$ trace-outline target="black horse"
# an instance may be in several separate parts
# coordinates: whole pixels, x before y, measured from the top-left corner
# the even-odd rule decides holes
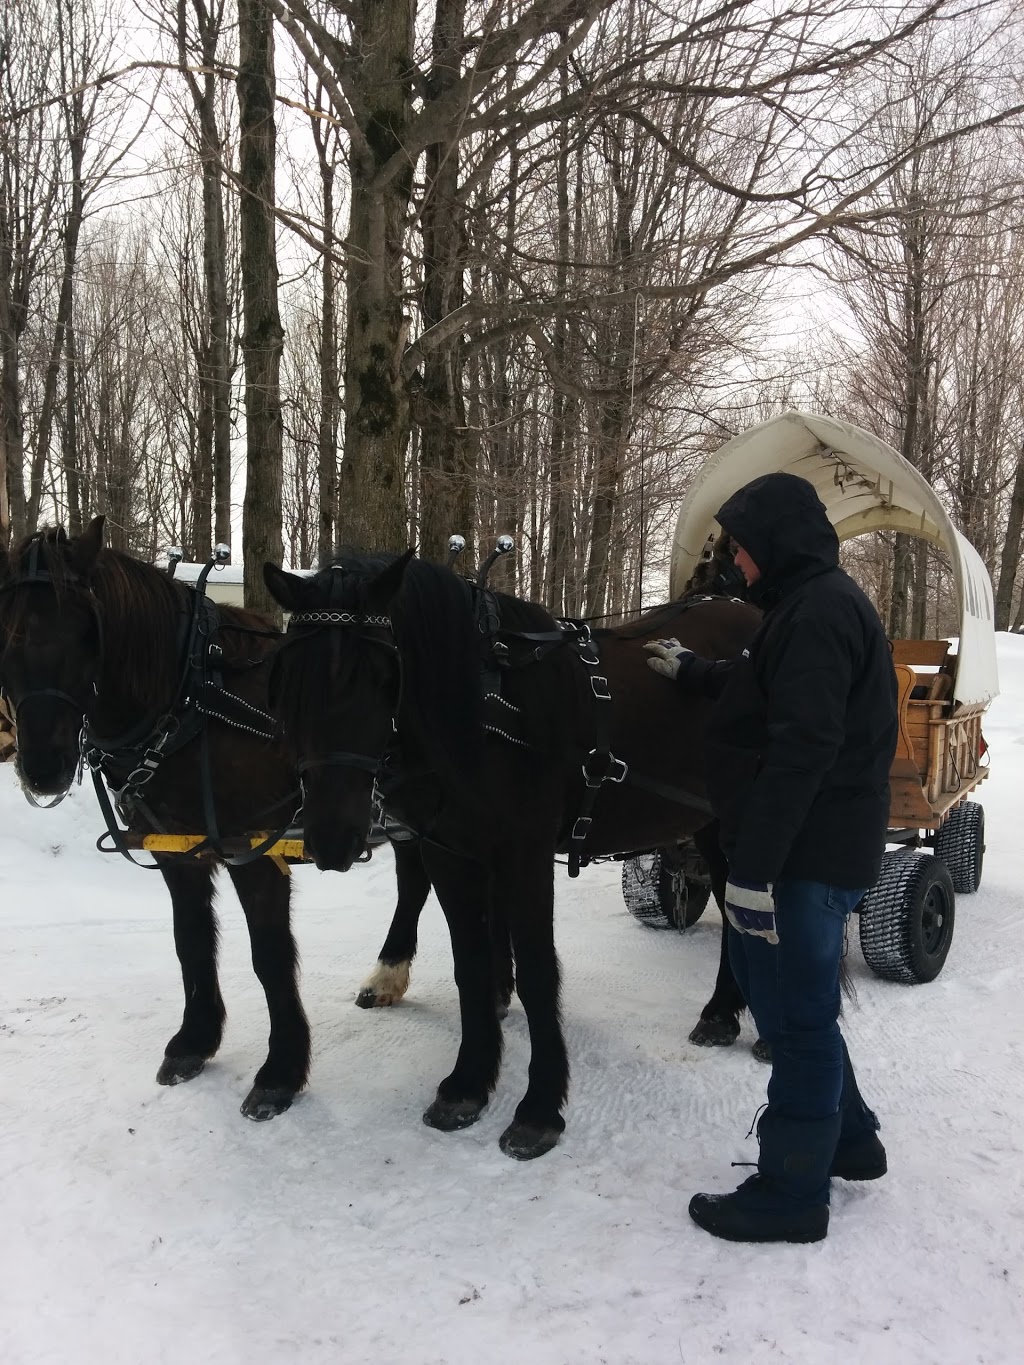
[[[357,991],[356,1002],[361,1008],[389,1007],[402,1000],[409,989],[412,963],[417,951],[419,918],[431,886],[426,871],[407,845],[419,841],[413,831],[401,830],[391,836],[396,855],[405,865],[399,876],[399,895],[394,915],[376,963]],[[719,971],[715,989],[688,1038],[699,1046],[730,1046],[739,1035],[739,1016],[745,1005],[729,965],[727,925],[723,918]],[[707,558],[702,558],[678,599],[679,604],[698,596],[724,596],[742,600],[746,589],[745,580],[733,561],[730,537],[720,535]],[[515,985],[507,926],[492,923],[492,952],[498,984],[499,1013],[504,1017]],[[717,899],[726,882],[727,868],[716,837],[716,826],[707,826],[694,836],[709,870]],[[766,1046],[758,1039],[753,1052],[760,1060],[767,1060]],[[635,627],[628,625],[619,629],[620,636],[627,639]],[[640,623],[640,633],[647,635],[647,623]]]
[[[132,832],[195,833],[215,823],[218,837],[203,857],[157,855],[155,860],[172,899],[175,948],[180,962],[185,998],[182,1025],[167,1044],[156,1080],[168,1086],[194,1078],[219,1048],[226,1014],[217,977],[217,922],[212,901],[220,841],[288,823],[300,801],[296,771],[273,735],[267,710],[267,663],[281,636],[263,617],[235,608],[196,601],[196,592],[149,565],[102,546],[102,517],[72,540],[60,529],[36,533],[0,558],[0,681],[17,714],[17,763],[23,786],[34,796],[60,796],[75,779],[84,749],[121,796],[119,807]],[[258,857],[226,867],[247,918],[254,970],[265,990],[270,1019],[269,1051],[242,1106],[243,1115],[261,1121],[283,1112],[307,1081],[310,1054],[309,1030],[297,988],[297,953],[290,925],[290,879],[270,858]],[[416,914],[427,894],[417,848],[395,849],[401,900]],[[187,675],[204,673],[203,665],[219,674],[219,686],[210,691]]]
[[[270,705],[281,720],[285,745],[305,773],[304,830],[307,851],[321,868],[347,869],[364,852],[376,782],[388,810],[420,834],[423,862],[450,926],[462,1022],[462,1041],[454,1069],[441,1083],[424,1121],[445,1131],[465,1127],[478,1119],[497,1080],[502,1046],[487,928],[495,914],[509,925],[516,964],[516,987],[528,1019],[532,1047],[528,1088],[500,1142],[506,1154],[530,1159],[551,1149],[562,1130],[569,1073],[559,1010],[559,970],[553,940],[553,869],[556,850],[568,850],[574,859],[659,846],[707,828],[711,814],[701,793],[702,743],[709,703],[681,698],[646,667],[642,641],[670,634],[712,658],[738,653],[755,631],[759,614],[743,604],[721,599],[670,605],[618,631],[601,632],[599,658],[586,633],[563,630],[544,609],[501,593],[477,593],[455,573],[410,557],[349,555],[305,579],[265,565],[267,586],[292,619],[273,669]],[[721,897],[720,864],[713,872]]]

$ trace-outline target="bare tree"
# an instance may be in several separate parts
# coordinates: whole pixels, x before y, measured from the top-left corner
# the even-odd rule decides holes
[[[237,82],[240,122],[239,164],[241,249],[243,293],[247,475],[243,514],[243,555],[245,603],[280,619],[280,611],[263,584],[262,568],[264,561],[282,561],[282,422],[279,376],[283,340],[278,301],[278,274],[275,235],[275,82],[273,22],[267,0],[239,0],[239,70]]]
[[[47,8],[34,2],[18,6],[5,6],[0,19],[0,542],[10,535],[12,514],[15,532],[21,534],[27,523],[24,471],[25,452],[21,347],[39,277],[54,249],[51,227],[59,194],[53,113],[42,101],[55,80],[54,39]]]
[[[205,282],[205,324],[199,361],[201,396],[198,436],[201,452],[201,481],[197,509],[201,519],[194,530],[197,554],[205,558],[214,540],[228,544],[231,538],[231,391],[233,368],[230,341],[231,316],[227,237],[222,181],[228,160],[226,136],[222,130],[220,111],[222,91],[218,73],[224,42],[225,0],[177,0],[175,25],[178,54],[194,110],[194,129],[202,176],[203,222],[202,256]]]

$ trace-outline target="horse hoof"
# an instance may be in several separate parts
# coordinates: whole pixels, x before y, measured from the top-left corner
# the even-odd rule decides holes
[[[471,1098],[450,1101],[437,1097],[423,1114],[423,1123],[440,1131],[448,1132],[460,1130],[471,1126],[478,1120],[486,1106],[486,1101],[482,1102]]]
[[[240,1113],[254,1122],[263,1122],[278,1116],[290,1108],[293,1102],[295,1091],[281,1089],[263,1089],[254,1087],[240,1106]]]
[[[496,1002],[496,1015],[499,1022],[505,1020],[508,1016],[510,1008],[510,1002],[500,998]]]
[[[762,1063],[771,1064],[772,1060],[772,1051],[770,1043],[769,1043],[759,1037],[752,1047],[753,1058]]]
[[[355,1003],[362,1008],[373,1008],[390,1006],[399,1002],[408,991],[410,979],[410,964],[406,961],[391,965],[380,962],[371,974],[360,986]]]
[[[203,1056],[196,1054],[179,1056],[165,1055],[157,1073],[156,1079],[159,1085],[171,1086],[191,1080],[203,1070],[207,1059]]]
[[[395,997],[382,995],[370,987],[364,987],[358,994],[355,1002],[359,1008],[370,1009],[379,1007],[392,1006],[395,1002]]]
[[[733,1045],[739,1035],[739,1023],[733,1019],[709,1019],[701,1018],[689,1035],[689,1040],[697,1046],[708,1047],[727,1047]]]
[[[558,1142],[561,1131],[554,1127],[543,1127],[515,1120],[501,1135],[499,1145],[504,1154],[518,1160],[530,1160],[543,1155],[552,1149]]]

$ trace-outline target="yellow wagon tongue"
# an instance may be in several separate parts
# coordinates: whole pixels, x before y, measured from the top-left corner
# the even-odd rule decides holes
[[[126,831],[122,836],[128,848],[137,848],[153,853],[186,853],[204,842],[206,837],[201,835],[153,834],[142,835]],[[303,839],[285,837],[277,841],[265,850],[263,856],[270,857],[285,875],[289,874],[289,863],[307,862]],[[227,838],[221,840],[221,845],[227,854],[239,854],[256,847],[270,837],[268,831],[251,835],[246,838]]]

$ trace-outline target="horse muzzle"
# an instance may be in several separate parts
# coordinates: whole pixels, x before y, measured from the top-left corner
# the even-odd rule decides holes
[[[353,829],[341,829],[334,827],[317,826],[304,828],[305,852],[319,870],[346,872],[362,857],[366,849],[366,836]]]

